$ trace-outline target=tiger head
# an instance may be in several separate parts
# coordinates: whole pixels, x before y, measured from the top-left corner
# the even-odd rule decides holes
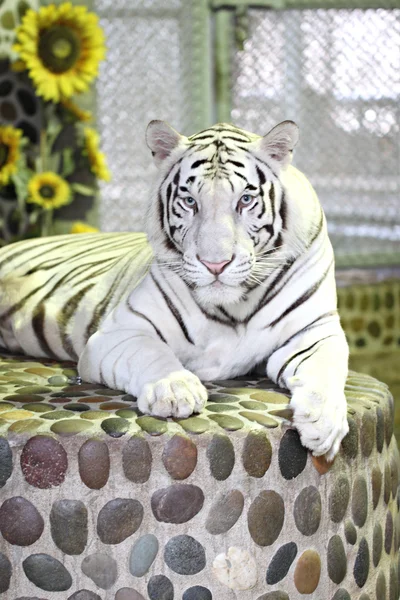
[[[284,121],[271,130],[264,138],[226,124],[219,124],[189,137],[182,136],[163,121],[151,121],[147,129],[146,141],[159,168],[159,176],[146,219],[147,234],[161,268],[173,270],[188,284],[201,304],[223,305],[237,302],[246,297],[249,291],[261,284],[272,271],[298,249],[298,241],[290,234],[288,226],[289,213],[282,176],[291,161],[292,151],[298,139],[298,127],[293,121]]]

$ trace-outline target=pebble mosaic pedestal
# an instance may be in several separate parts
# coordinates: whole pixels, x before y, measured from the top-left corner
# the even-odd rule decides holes
[[[264,379],[241,379],[207,384],[211,396],[203,414],[184,420],[162,420],[139,414],[134,397],[96,385],[78,383],[73,365],[4,356],[0,362],[0,600],[303,600],[397,600],[399,596],[399,456],[393,433],[393,402],[386,386],[367,376],[350,373],[346,387],[350,431],[333,466],[311,456],[300,444],[297,432],[290,425],[289,395]]]

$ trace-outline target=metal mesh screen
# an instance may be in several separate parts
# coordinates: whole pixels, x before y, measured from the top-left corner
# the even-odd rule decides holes
[[[206,124],[208,119],[207,74],[209,58],[204,47],[208,44],[208,37],[205,2],[196,0],[95,0],[93,7],[98,13],[107,38],[108,54],[100,72],[97,91],[97,106],[98,124],[102,134],[102,148],[106,152],[113,180],[101,188],[101,227],[103,231],[141,230],[150,186],[155,170],[150,153],[145,143],[145,128],[151,119],[164,119],[182,133],[192,133]]]
[[[243,51],[235,51],[232,122],[249,130],[262,134],[284,119],[293,119],[300,126],[301,140],[295,152],[294,164],[310,178],[318,193],[325,210],[339,263],[353,262],[356,254],[363,262],[386,261],[395,253],[400,256],[400,141],[399,137],[400,95],[400,10],[333,10],[296,10],[270,11],[253,9],[249,11],[249,32]]]

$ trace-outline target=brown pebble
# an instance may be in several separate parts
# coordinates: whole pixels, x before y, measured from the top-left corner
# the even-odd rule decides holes
[[[110,471],[110,460],[108,447],[106,443],[100,440],[94,439],[89,439],[80,448],[78,456],[80,476],[84,484],[91,489],[100,489],[105,486],[108,480]]]
[[[190,439],[180,434],[176,434],[166,444],[162,455],[162,459],[164,466],[172,478],[176,480],[183,480],[190,476],[197,464],[197,447]]]
[[[145,483],[150,477],[152,465],[152,456],[149,444],[146,440],[139,435],[136,435],[129,439],[122,452],[122,460],[123,470],[126,478],[135,483]]]
[[[294,574],[294,582],[297,589],[301,594],[312,594],[316,589],[319,582],[321,570],[321,562],[319,554],[314,550],[306,550],[300,557],[297,562]]]
[[[44,522],[42,517],[34,505],[29,501],[21,496],[17,496],[4,501],[0,509],[0,530],[3,537],[11,544],[21,546],[29,546],[36,542],[41,537],[44,527]]]
[[[62,445],[52,437],[43,435],[38,435],[28,440],[22,451],[20,460],[22,471],[26,480],[29,484],[42,489],[46,489],[60,485],[64,481],[68,465],[67,455]]]

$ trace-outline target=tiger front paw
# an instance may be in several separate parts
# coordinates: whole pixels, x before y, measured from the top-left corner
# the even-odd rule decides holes
[[[188,418],[193,412],[200,413],[204,406],[208,396],[207,391],[197,376],[186,370],[171,372],[168,376],[153,383],[146,384],[143,388],[138,400],[138,409],[144,413],[162,417],[169,417]]]
[[[299,433],[302,444],[316,456],[326,455],[327,461],[332,461],[338,452],[342,440],[348,432],[347,411],[347,405],[344,391],[331,392],[327,393],[310,389],[305,386],[292,382],[293,395],[290,404],[293,411],[293,422]]]

